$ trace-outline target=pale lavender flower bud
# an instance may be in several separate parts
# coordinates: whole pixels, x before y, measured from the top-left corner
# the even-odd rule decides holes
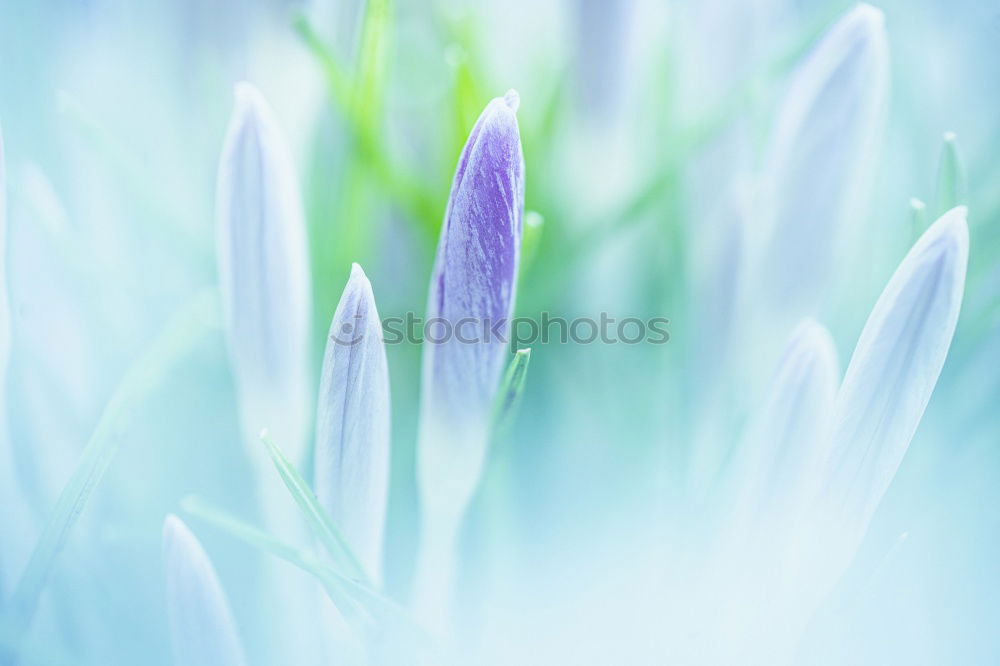
[[[163,549],[166,578],[167,611],[170,624],[174,660],[176,664],[186,666],[243,666],[246,661],[230,606],[210,560],[197,539],[179,518],[170,514],[165,521],[163,531]]]
[[[888,92],[888,51],[883,12],[869,5],[860,4],[846,14],[825,35],[796,71],[779,110],[764,169],[764,208],[767,220],[756,265],[763,287],[771,302],[795,317],[814,314],[823,297],[835,259],[838,242],[843,241],[842,231],[861,201]]]
[[[307,356],[309,316],[309,274],[304,222],[292,158],[269,105],[253,86],[244,82],[236,86],[236,101],[219,166],[217,193],[218,238],[217,243],[219,278],[227,324],[227,332],[246,438],[255,444],[258,431],[267,426],[286,447],[294,459],[298,459],[307,408]]]
[[[476,123],[460,157],[452,187],[431,280],[427,314],[428,332],[423,354],[421,424],[418,472],[425,512],[443,511],[461,514],[477,485],[487,444],[487,432],[491,403],[508,354],[506,339],[513,308],[522,231],[524,188],[524,167],[516,116],[518,94],[510,90],[503,98],[492,99]],[[449,332],[448,340],[440,341]]]
[[[324,508],[328,511],[371,576],[380,578],[382,543],[388,490],[390,425],[389,379],[381,326],[370,283],[359,265],[354,265],[330,326],[323,365],[317,409],[315,463],[316,493]]]

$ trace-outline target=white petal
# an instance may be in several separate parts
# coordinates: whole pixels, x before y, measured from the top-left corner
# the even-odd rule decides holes
[[[331,515],[370,574],[377,580],[380,574],[381,552],[388,488],[390,420],[389,380],[381,326],[370,283],[360,267],[355,263],[331,324],[325,352],[317,410],[315,466],[317,496]]]
[[[832,268],[840,232],[858,202],[858,192],[863,192],[888,89],[888,51],[882,11],[861,3],[836,23],[796,71],[778,114],[765,168],[763,205],[766,219],[758,260],[761,281],[772,302],[798,316],[812,313],[821,298]]]
[[[228,338],[240,397],[245,430],[256,445],[256,434],[266,426],[297,461],[306,396],[309,311],[309,290],[308,261],[304,222],[292,158],[269,105],[255,88],[245,83],[236,86],[236,102],[219,166],[217,200],[219,280],[226,314]]]
[[[745,494],[739,503],[760,518],[773,519],[780,513],[784,515],[801,505],[804,493],[813,488],[826,455],[826,438],[839,379],[837,354],[829,332],[815,321],[807,320],[799,325],[792,335],[744,446],[743,464],[739,465],[749,476]]]
[[[895,474],[923,414],[944,363],[954,333],[963,296],[968,254],[968,232],[965,207],[958,207],[945,214],[926,231],[904,259],[876,303],[857,344],[836,401],[828,474],[821,501],[843,518],[853,538],[860,538]]]
[[[246,661],[231,611],[212,564],[197,539],[179,518],[170,514],[165,521],[163,532],[163,547],[166,575],[167,607],[171,630],[174,659],[177,666],[242,666]]]

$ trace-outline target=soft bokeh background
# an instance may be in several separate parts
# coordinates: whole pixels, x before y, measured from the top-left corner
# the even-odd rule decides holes
[[[790,71],[820,33],[852,4],[838,1],[684,2],[565,0],[558,2],[397,2],[376,35],[360,2],[11,2],[0,8],[0,108],[7,174],[6,273],[10,297],[12,348],[5,390],[8,437],[32,520],[4,540],[1,561],[21,564],[119,381],[179,307],[215,281],[214,176],[237,81],[251,80],[272,103],[294,150],[309,222],[314,286],[314,365],[352,260],[370,277],[382,317],[423,312],[434,247],[456,158],[477,115],[489,99],[515,87],[527,170],[526,208],[545,217],[541,245],[521,273],[519,315],[669,317],[672,340],[668,345],[534,345],[525,399],[511,434],[493,459],[466,535],[470,626],[496,612],[515,633],[484,637],[533,663],[640,659],[660,648],[644,629],[673,621],[650,610],[639,580],[680,534],[698,534],[712,484],[693,462],[697,447],[716,447],[721,461],[751,411],[790,327],[748,331],[740,319],[720,321],[709,278],[726,267],[718,252],[728,193],[753,185]],[[954,130],[967,175],[972,249],[965,303],[952,350],[927,414],[841,590],[816,618],[798,656],[800,663],[997,663],[1000,580],[998,314],[1000,287],[1000,124],[1000,7],[984,0],[885,0],[891,71],[888,108],[856,241],[833,270],[828,308],[814,314],[832,330],[844,364],[878,293],[915,238],[908,200],[919,196],[934,212],[942,133]],[[159,537],[164,516],[193,492],[251,521],[258,517],[251,464],[240,436],[222,334],[202,340],[149,401],[131,407],[116,433],[124,443],[58,560],[30,644],[52,664],[171,664]],[[388,349],[393,405],[392,489],[386,547],[387,592],[407,598],[417,533],[414,453],[419,386],[419,347],[401,344]],[[266,628],[295,616],[262,603],[253,581],[263,555],[191,518],[230,596],[253,663],[282,663]],[[712,637],[704,632],[669,638],[692,644],[666,653],[683,654]],[[607,602],[616,621],[580,609]],[[734,350],[715,367],[715,348],[723,338]],[[518,622],[506,616],[507,608],[525,609]]]

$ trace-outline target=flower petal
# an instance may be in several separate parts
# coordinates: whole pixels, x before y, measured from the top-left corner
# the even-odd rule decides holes
[[[827,329],[813,320],[805,320],[793,332],[769,389],[744,445],[743,463],[737,466],[748,475],[744,496],[736,505],[745,506],[760,518],[769,520],[785,516],[801,504],[803,493],[813,488],[825,457],[825,443],[839,379],[837,355],[833,342]]]
[[[323,365],[317,410],[315,465],[316,490],[319,500],[332,517],[369,573],[377,580],[379,576],[388,487],[390,420],[389,379],[381,325],[370,283],[359,265],[354,264],[330,327]]]
[[[965,207],[955,207],[933,224],[910,250],[877,301],[859,339],[836,400],[827,481],[821,501],[845,523],[854,539],[861,538],[876,508],[894,476],[921,419],[942,368],[955,330],[963,295],[968,255],[968,232]]]
[[[242,666],[246,661],[230,607],[212,564],[197,539],[179,518],[170,514],[164,523],[163,536],[163,547],[166,575],[167,609],[171,628],[174,663],[185,666]]]

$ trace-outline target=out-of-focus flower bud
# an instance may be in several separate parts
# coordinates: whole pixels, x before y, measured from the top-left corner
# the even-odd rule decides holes
[[[230,606],[210,560],[197,539],[179,518],[170,514],[165,521],[163,531],[163,550],[166,575],[166,590],[168,617],[170,623],[174,659],[176,664],[187,666],[243,666],[246,661]]]
[[[845,225],[861,203],[869,177],[871,160],[886,101],[888,86],[888,51],[883,12],[869,5],[860,3],[833,26],[795,72],[779,111],[766,160],[763,187],[764,226],[755,241],[760,245],[755,267],[770,304],[796,318],[815,314],[822,301]]]
[[[293,460],[299,460],[307,411],[307,364],[310,291],[308,259],[302,210],[291,155],[267,102],[253,86],[243,83],[236,85],[236,101],[219,167],[217,191],[217,248],[219,277],[226,317],[228,340],[239,396],[245,439],[256,447],[258,431],[267,426],[285,446]]]

